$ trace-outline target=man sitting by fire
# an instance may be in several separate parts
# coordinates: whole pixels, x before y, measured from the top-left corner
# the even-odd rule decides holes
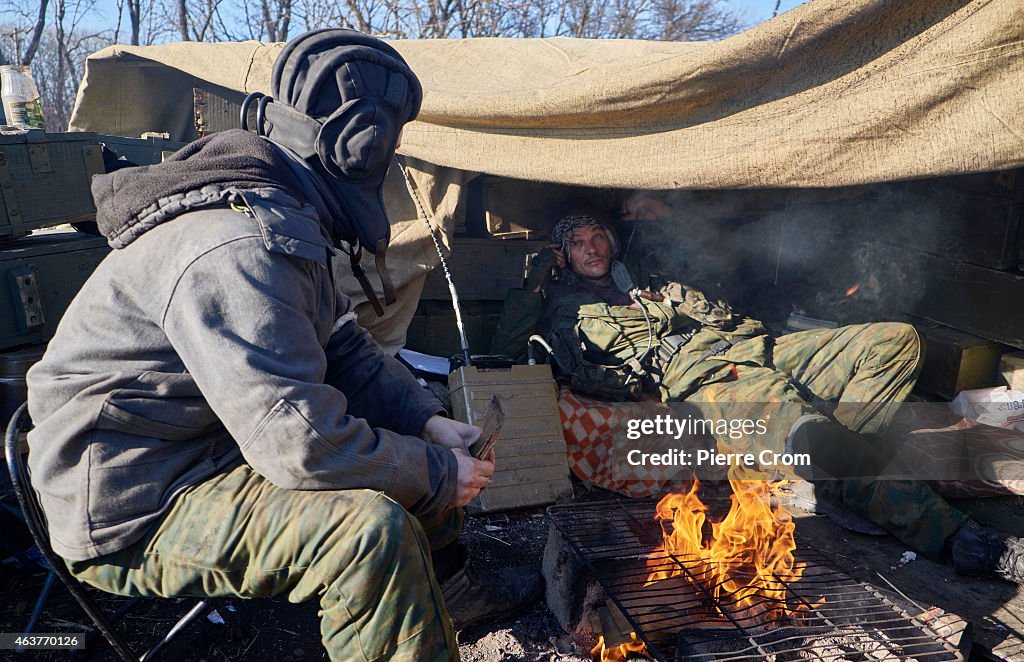
[[[547,347],[560,380],[574,392],[612,400],[637,400],[645,393],[657,393],[664,402],[686,401],[708,418],[720,417],[729,402],[760,406],[784,404],[792,411],[774,442],[778,451],[809,450],[820,476],[838,479],[819,482],[816,487],[883,528],[920,553],[933,558],[949,557],[957,573],[1007,579],[1024,584],[1024,542],[978,524],[951,506],[923,480],[880,479],[887,452],[873,435],[886,427],[914,385],[920,369],[920,340],[913,326],[900,323],[874,323],[799,332],[772,338],[761,322],[736,314],[726,302],[681,284],[638,282],[619,258],[621,245],[611,224],[584,213],[562,217],[552,229],[552,243],[535,257],[523,288],[509,291],[491,351],[521,358],[535,339]],[[831,416],[821,413],[815,403],[830,403]],[[720,446],[735,440],[717,439]]]

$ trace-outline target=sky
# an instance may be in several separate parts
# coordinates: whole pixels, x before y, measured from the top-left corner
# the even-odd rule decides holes
[[[777,0],[726,0],[728,4],[740,13],[748,24],[752,26],[771,18]],[[94,14],[85,23],[98,29],[112,28],[116,19],[116,0],[98,0]],[[804,0],[782,0],[780,6],[779,13],[784,12],[800,4]]]
[[[769,19],[772,15],[777,0],[729,0],[729,4],[739,11],[744,12],[747,20],[751,26]],[[783,0],[780,5],[779,14],[791,9],[802,3],[804,0]]]

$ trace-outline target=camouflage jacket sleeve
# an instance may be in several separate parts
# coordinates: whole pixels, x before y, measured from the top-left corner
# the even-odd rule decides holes
[[[675,310],[679,314],[699,322],[702,326],[717,329],[729,329],[735,326],[738,319],[731,307],[724,299],[709,296],[697,288],[675,282],[670,282],[660,288],[659,293],[665,298],[665,302],[672,306]]]

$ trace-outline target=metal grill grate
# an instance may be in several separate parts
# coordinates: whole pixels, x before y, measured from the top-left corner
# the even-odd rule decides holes
[[[654,517],[656,500],[619,500],[550,507],[547,511],[559,531],[629,621],[652,655],[663,662],[690,661],[801,660],[925,660],[932,662],[964,660],[959,651],[926,624],[908,615],[875,589],[829,567],[819,552],[798,543],[797,560],[805,564],[803,576],[795,582],[778,581],[785,586],[785,601],[763,599],[739,609],[735,597],[724,591],[715,597],[713,588],[691,580],[698,566],[692,560],[662,552],[662,529]],[[682,574],[644,586],[652,570],[678,568]]]

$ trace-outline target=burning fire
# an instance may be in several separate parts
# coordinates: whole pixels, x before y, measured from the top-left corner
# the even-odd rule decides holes
[[[688,492],[669,494],[657,504],[656,519],[661,520],[664,537],[663,550],[686,566],[688,573],[685,578],[699,593],[713,598],[721,615],[745,621],[744,626],[760,625],[797,615],[804,608],[790,609],[786,600],[787,584],[800,579],[804,565],[796,562],[793,553],[796,547],[793,536],[795,525],[789,513],[780,507],[771,508],[768,482],[752,478],[750,471],[732,467],[729,477],[733,491],[729,513],[721,522],[712,522],[710,537],[704,535],[707,507],[697,496],[700,484],[696,479]],[[665,560],[647,562],[651,571],[645,585],[686,574],[678,562],[666,568]]]
[[[850,297],[858,291],[860,287],[859,283],[853,285],[846,290],[845,296]]]
[[[629,633],[632,641],[621,645],[610,648],[605,648],[603,635],[599,635],[597,643],[590,652],[592,659],[596,662],[625,662],[631,653],[646,653],[646,648],[643,642],[638,640],[635,633]]]

